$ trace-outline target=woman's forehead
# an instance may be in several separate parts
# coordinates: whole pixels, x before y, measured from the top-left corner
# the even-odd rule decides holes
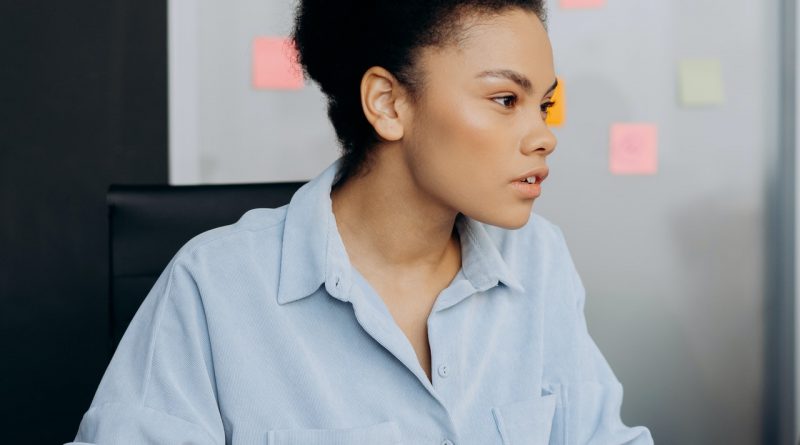
[[[552,51],[548,35],[537,15],[517,9],[508,12],[489,16],[484,14],[467,18],[457,40],[439,47],[428,47],[423,49],[421,58],[422,66],[427,72],[428,77],[440,75],[472,77],[489,70],[510,69],[533,76],[535,72],[550,85],[553,75]]]

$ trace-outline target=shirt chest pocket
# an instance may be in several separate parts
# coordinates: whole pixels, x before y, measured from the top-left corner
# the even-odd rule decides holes
[[[548,394],[535,398],[522,400],[501,405],[492,408],[492,413],[501,436],[503,445],[548,445],[556,406],[557,394]]]
[[[286,429],[269,431],[267,445],[361,445],[365,444],[376,445],[402,445],[401,433],[396,421],[387,421],[367,426],[342,429]]]

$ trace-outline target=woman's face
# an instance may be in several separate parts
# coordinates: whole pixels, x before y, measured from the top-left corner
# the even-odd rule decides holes
[[[412,109],[411,125],[404,125],[403,145],[410,171],[419,187],[452,209],[484,223],[512,229],[521,227],[528,221],[534,198],[523,194],[514,184],[519,177],[534,169],[546,168],[546,157],[555,149],[556,139],[545,123],[547,104],[552,96],[555,77],[551,45],[543,25],[535,14],[517,8],[496,16],[475,16],[464,29],[464,42],[441,48],[425,48],[419,61],[424,78],[422,96]]]

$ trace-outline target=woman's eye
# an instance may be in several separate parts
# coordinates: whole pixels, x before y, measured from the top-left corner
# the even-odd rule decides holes
[[[499,99],[504,102],[500,103],[502,102],[496,102],[499,103],[506,108],[508,108],[512,106],[516,103],[516,96],[512,95],[508,95],[506,96],[496,97],[492,99],[495,100]]]
[[[517,97],[514,95],[509,95],[492,98],[507,109],[513,106],[517,101]],[[542,113],[546,116],[551,108],[555,105],[555,101],[549,101],[540,105],[540,109]]]
[[[553,101],[549,101],[544,103],[541,105],[541,111],[547,116],[548,113],[551,107],[552,108],[555,104],[555,102]]]

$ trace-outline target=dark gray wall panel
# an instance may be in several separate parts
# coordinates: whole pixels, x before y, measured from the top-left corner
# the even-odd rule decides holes
[[[88,406],[108,361],[107,240],[105,193],[110,183],[167,183],[167,127],[166,6],[163,2],[117,0],[107,1],[65,2],[52,1],[0,2],[2,67],[0,71],[0,251],[0,395],[0,422],[4,443],[63,443],[73,439],[82,415]]]

